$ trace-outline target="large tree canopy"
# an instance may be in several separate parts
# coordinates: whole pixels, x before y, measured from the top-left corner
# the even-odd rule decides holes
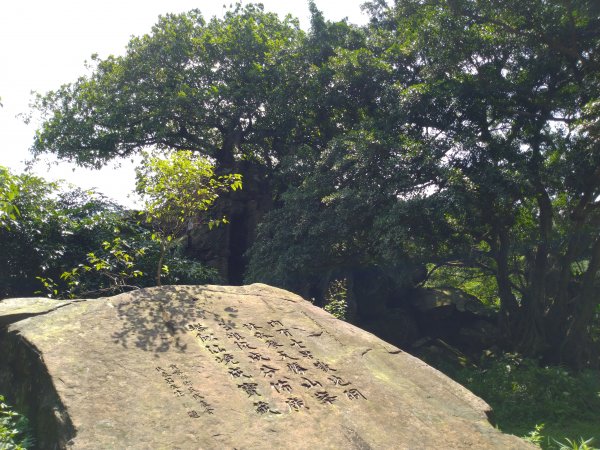
[[[322,151],[299,187],[286,196],[283,209],[271,213],[253,250],[252,275],[265,277],[293,286],[295,282],[285,268],[301,263],[292,273],[312,274],[307,267],[338,268],[354,263],[394,266],[404,255],[438,264],[459,264],[495,278],[506,344],[525,353],[581,364],[593,361],[593,328],[600,301],[598,272],[600,268],[600,152],[598,136],[598,100],[600,96],[600,6],[594,1],[498,2],[428,0],[424,1],[399,0],[390,8],[383,1],[369,4],[372,19],[363,48],[337,51],[328,61],[335,89],[360,103],[360,118]],[[268,261],[279,270],[261,273],[260,261]]]
[[[44,120],[34,143],[34,152],[49,152],[95,167],[114,157],[128,155],[148,146],[199,152],[214,159],[221,173],[234,170],[236,165],[262,169],[245,178],[245,203],[256,202],[254,186],[267,180],[270,213],[264,219],[252,251],[249,277],[298,289],[371,266],[392,272],[397,280],[409,279],[415,264],[462,266],[494,280],[506,348],[578,364],[596,361],[593,325],[598,321],[600,253],[600,4],[594,0],[494,0],[396,0],[393,5],[375,0],[365,6],[372,19],[365,28],[326,20],[311,2],[311,31],[305,34],[291,18],[280,19],[256,6],[237,7],[222,18],[205,21],[198,11],[163,17],[148,36],[132,39],[125,56],[97,60],[90,75],[36,99]],[[259,215],[244,220],[255,225],[263,217]]]
[[[589,339],[595,311],[600,302],[597,273],[600,268],[600,149],[583,122],[590,105],[600,97],[599,73],[600,69],[600,10],[597,1],[521,2],[507,0],[492,3],[475,1],[427,2],[423,5],[408,1],[400,2],[382,18],[394,30],[418,30],[417,34],[403,34],[415,59],[414,69],[419,75],[418,94],[410,98],[410,121],[417,125],[413,131],[420,141],[429,142],[426,150],[435,172],[442,174],[436,196],[448,197],[448,217],[479,252],[476,262],[495,274],[507,333],[523,352],[588,362]]]
[[[124,56],[96,59],[91,74],[46,95],[38,96],[36,104],[44,119],[34,142],[33,153],[50,152],[83,165],[98,166],[113,158],[127,156],[146,147],[193,151],[215,159],[217,173],[242,173],[246,181],[245,191],[235,196],[234,206],[223,199],[219,202],[227,215],[238,217],[237,223],[248,230],[237,230],[237,234],[254,236],[253,224],[271,202],[270,198],[301,181],[306,163],[296,156],[301,153],[310,158],[319,153],[331,137],[350,127],[361,108],[360,99],[350,98],[335,88],[328,62],[338,47],[360,48],[364,36],[359,29],[344,22],[329,23],[311,3],[313,31],[308,36],[298,28],[297,21],[289,17],[282,19],[256,5],[237,6],[221,19],[204,20],[199,11],[162,17],[149,35],[132,39]],[[220,261],[226,257],[227,263],[217,262],[236,278],[246,247],[242,242],[236,249],[208,250]],[[228,247],[233,231],[229,227],[219,231],[219,241]],[[251,201],[257,211],[248,211]]]
[[[224,18],[206,21],[199,11],[161,17],[150,34],[130,40],[125,56],[95,59],[92,74],[37,98],[36,107],[44,114],[44,123],[38,133],[33,147],[34,153],[52,152],[63,158],[72,159],[83,165],[98,166],[113,158],[125,156],[149,146],[197,151],[230,165],[235,156],[258,159],[265,163],[271,162],[273,152],[282,151],[273,140],[290,127],[287,122],[296,120],[292,104],[288,104],[289,94],[296,91],[298,81],[293,77],[301,71],[289,69],[299,60],[297,53],[303,33],[299,30],[297,22],[290,17],[280,20],[275,14],[263,12],[262,6],[249,5],[243,8],[238,4],[235,10],[227,12]]]
[[[506,336],[522,351],[557,359],[583,362],[590,361],[592,322],[600,301],[597,276],[600,265],[600,152],[595,126],[598,117],[593,111],[600,95],[600,5],[595,1],[483,2],[470,0],[454,1],[402,1],[389,8],[374,3],[372,26],[387,43],[387,49],[379,54],[387,61],[409,70],[409,77],[396,70],[397,97],[388,102],[393,124],[397,124],[397,142],[414,142],[404,148],[404,163],[415,177],[415,186],[430,185],[429,193],[423,197],[423,205],[444,198],[446,223],[454,231],[444,239],[461,235],[465,252],[462,261],[495,275]]]

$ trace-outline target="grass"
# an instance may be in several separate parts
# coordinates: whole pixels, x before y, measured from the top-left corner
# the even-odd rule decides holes
[[[498,358],[491,358],[483,361],[480,365],[460,368],[449,375],[489,403],[494,411],[494,419],[498,428],[505,432],[524,437],[534,434],[534,439],[545,450],[566,449],[591,449],[600,447],[600,370],[591,370],[575,373],[563,367],[549,366],[540,366],[534,361],[521,358],[515,355],[505,355]],[[593,440],[584,445],[579,445],[589,439]]]

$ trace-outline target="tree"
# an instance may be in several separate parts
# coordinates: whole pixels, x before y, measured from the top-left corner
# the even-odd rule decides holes
[[[126,209],[95,192],[70,188],[59,182],[51,183],[30,174],[13,174],[7,170],[2,172],[2,186],[11,185],[11,202],[20,213],[3,217],[3,224],[0,228],[0,298],[38,295],[42,293],[60,298],[93,297],[154,285],[155,281],[154,273],[160,256],[160,244],[151,239],[151,232],[146,224],[140,224],[138,214]],[[171,284],[199,284],[220,282],[216,271],[184,257],[179,249],[173,249],[163,262],[171,269],[164,279]]]
[[[236,217],[235,226],[221,228],[212,243],[226,248],[208,251],[221,261],[219,265],[232,282],[241,282],[245,263],[245,253],[255,236],[255,226],[289,186],[302,181],[300,173],[307,165],[299,155],[319,154],[331,138],[357,120],[361,106],[332,87],[334,72],[327,66],[339,47],[359,48],[364,40],[362,30],[344,22],[329,23],[311,2],[312,28],[309,38],[298,27],[298,21],[289,17],[280,20],[275,14],[265,13],[260,5],[236,6],[221,19],[205,20],[199,11],[161,17],[150,34],[130,40],[125,56],[95,59],[91,74],[37,98],[36,107],[44,118],[33,145],[33,153],[51,152],[84,165],[98,166],[113,158],[126,156],[151,146],[161,149],[189,150],[214,159],[217,174],[241,173],[246,179],[244,192],[221,198],[219,207],[231,217]],[[201,244],[188,253],[202,259]]]
[[[339,121],[341,131],[327,140],[322,151],[313,154],[298,183],[283,196],[283,207],[269,215],[252,254],[251,276],[261,272],[261,261],[271,261],[272,272],[260,275],[291,285],[299,283],[294,276],[317,265],[315,272],[366,266],[392,267],[400,261],[477,269],[469,273],[495,278],[506,348],[578,365],[597,362],[593,331],[599,305],[600,153],[598,149],[598,84],[600,25],[597,3],[588,1],[522,3],[508,0],[495,2],[430,0],[426,1],[399,0],[391,7],[380,1],[367,6],[373,16],[362,47],[334,50],[325,67],[331,73],[329,89],[342,97],[355,99],[354,121]],[[337,117],[346,117],[353,111],[344,107]]]
[[[3,249],[0,261],[0,297],[32,295],[41,287],[35,277],[43,277],[57,279],[63,271],[79,263],[88,251],[112,233],[115,226],[114,218],[117,213],[118,207],[101,196],[96,194],[79,190],[63,190],[59,183],[49,183],[41,178],[24,173],[15,176],[6,169],[3,173],[3,180],[11,185],[11,204],[19,214],[3,216],[4,226],[0,228],[0,245]]]
[[[277,208],[268,214],[260,227],[257,240],[250,252],[250,262],[247,280],[258,280],[277,284],[323,301],[329,282],[342,278],[348,279],[350,316],[356,307],[360,315],[376,314],[387,301],[382,292],[366,295],[359,294],[376,289],[375,285],[388,284],[386,295],[410,285],[413,272],[434,244],[426,241],[435,222],[413,203],[398,203],[398,196],[424,181],[407,169],[404,157],[405,146],[414,145],[403,133],[396,106],[398,79],[409,75],[411,71],[397,61],[383,58],[393,56],[383,30],[363,30],[341,23],[326,22],[318,12],[313,10],[313,24],[306,51],[315,63],[320,83],[312,84],[317,94],[314,107],[309,109],[315,116],[311,138],[299,150],[282,161],[280,172],[286,175],[287,188],[278,199]],[[427,210],[433,214],[440,209],[433,206]]]
[[[381,2],[371,2],[372,25],[387,42],[386,60],[406,68],[398,74],[396,99],[389,104],[390,122],[415,145],[406,148],[404,166],[431,188],[423,200],[423,207],[438,198],[444,206],[444,218],[449,234],[438,239],[460,236],[464,264],[477,266],[496,277],[503,326],[510,346],[525,353],[576,364],[597,363],[590,330],[599,304],[600,228],[600,154],[596,132],[597,110],[593,110],[600,93],[597,74],[600,68],[600,18],[598,2],[583,0],[571,1],[523,2],[504,0],[495,2],[430,0],[426,1],[399,0],[389,9]]]
[[[226,225],[219,230],[220,237],[210,243],[223,261],[223,275],[243,271],[243,255],[250,242],[237,242],[237,235],[254,236],[253,225],[272,204],[274,167],[298,146],[293,142],[303,134],[295,131],[305,116],[303,110],[310,95],[303,87],[311,77],[310,63],[301,54],[304,33],[299,29],[297,20],[287,17],[279,19],[276,14],[264,12],[262,5],[237,5],[222,17],[205,20],[198,10],[182,14],[170,14],[160,18],[149,34],[131,39],[124,56],[101,59],[94,57],[91,74],[37,98],[35,105],[43,120],[33,146],[33,153],[51,152],[82,165],[97,167],[114,158],[125,157],[149,147],[165,150],[189,150],[213,159],[219,175],[239,173],[245,176],[246,190],[221,197],[220,206],[230,217],[239,217],[235,231]],[[199,249],[191,249],[189,253],[199,258]],[[236,278],[241,278],[241,274],[233,274],[230,279]],[[241,266],[231,271],[228,266]]]
[[[165,268],[163,264],[165,256],[177,239],[185,236],[185,232],[198,225],[198,221],[207,221],[210,228],[226,221],[225,217],[208,220],[202,216],[214,203],[221,193],[242,188],[242,177],[238,174],[216,176],[213,165],[205,158],[195,156],[189,151],[177,151],[170,154],[168,158],[161,158],[146,154],[143,163],[137,170],[136,190],[142,196],[144,207],[141,213],[152,226],[154,233],[151,237],[160,243],[160,251],[156,271],[156,285],[161,286],[161,274]]]
[[[206,21],[198,10],[176,15],[170,14],[160,18],[151,33],[131,40],[126,55],[101,60],[95,56],[92,74],[37,98],[36,107],[43,115],[44,121],[36,136],[33,153],[52,152],[60,157],[74,160],[83,165],[98,166],[113,158],[126,156],[150,146],[166,149],[191,150],[216,159],[218,168],[231,170],[234,159],[242,156],[271,165],[273,152],[278,152],[277,144],[263,145],[287,131],[286,121],[294,120],[293,106],[286,103],[296,84],[295,75],[289,68],[295,64],[299,42],[303,35],[296,21],[290,17],[280,20],[275,14],[265,13],[260,5],[237,6],[222,18]]]

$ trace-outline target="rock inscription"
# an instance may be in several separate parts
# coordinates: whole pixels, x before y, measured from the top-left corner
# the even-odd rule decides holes
[[[484,402],[427,365],[365,331],[338,320],[298,296],[273,287],[258,284],[249,286],[162,286],[100,299],[57,302],[46,299],[14,299],[0,303],[0,368],[0,392],[23,394],[19,407],[29,416],[38,448],[77,450],[104,448],[207,450],[233,449],[260,450],[266,448],[303,450],[320,449],[403,449],[456,448],[494,450],[534,448],[517,438],[501,434],[488,423],[489,408]]]
[[[323,357],[316,358],[316,349],[309,348],[309,343],[303,339],[320,337],[321,333],[314,331],[300,331],[293,328],[293,324],[281,319],[267,319],[263,322],[256,321],[239,321],[237,314],[229,314],[236,317],[226,317],[218,312],[211,312],[202,308],[198,317],[204,320],[186,324],[183,331],[194,336],[214,365],[219,365],[235,387],[242,392],[257,415],[296,413],[303,411],[309,411],[311,407],[330,407],[334,404],[343,408],[343,401],[367,400],[367,396],[349,381]],[[222,310],[226,314],[238,309],[226,307]]]
[[[175,364],[170,364],[168,370],[157,365],[156,371],[161,375],[165,382],[172,390],[175,397],[180,398],[183,407],[190,406],[190,403],[181,398],[188,396],[194,401],[196,408],[188,409],[187,413],[190,418],[200,418],[202,414],[214,415],[214,409],[212,405],[206,401],[205,397],[193,384],[190,380],[189,376]],[[180,381],[181,385],[176,384]]]

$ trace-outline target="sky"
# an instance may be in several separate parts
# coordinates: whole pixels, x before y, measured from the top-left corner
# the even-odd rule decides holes
[[[148,33],[160,14],[185,12],[197,8],[206,18],[223,15],[224,0],[80,0],[8,0],[0,2],[0,99],[3,106],[0,110],[0,165],[10,168],[13,173],[21,173],[25,168],[25,162],[31,159],[29,151],[36,128],[36,123],[25,124],[22,115],[28,115],[33,92],[45,93],[86,74],[85,63],[94,52],[101,57],[123,54],[130,37]],[[111,164],[100,171],[81,169],[70,163],[49,164],[52,158],[34,163],[32,171],[50,181],[61,179],[85,189],[94,188],[125,205],[135,205],[135,199],[131,195],[135,182],[133,161],[121,161],[120,167]],[[368,20],[359,7],[365,0],[315,0],[317,6],[329,20],[348,19],[351,23],[362,24]],[[309,25],[308,1],[303,0],[262,0],[266,10],[278,13],[282,17],[288,13],[300,19],[302,28],[307,29]]]

